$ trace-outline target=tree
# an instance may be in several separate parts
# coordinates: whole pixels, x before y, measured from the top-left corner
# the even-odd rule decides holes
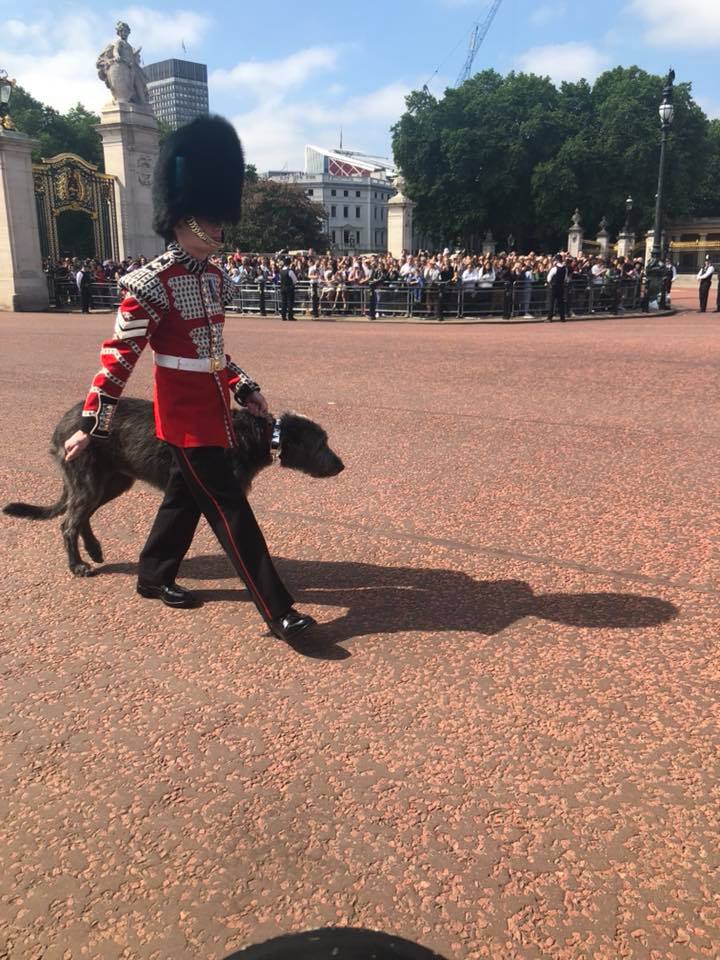
[[[658,110],[664,79],[633,67],[610,70],[600,76],[592,86],[584,80],[555,87],[549,78],[511,73],[504,77],[491,70],[478,73],[457,89],[448,89],[439,101],[425,91],[409,94],[406,111],[392,130],[395,161],[405,177],[407,194],[417,203],[416,215],[419,228],[439,241],[455,241],[475,250],[488,227],[500,239],[512,232],[523,246],[563,245],[572,210],[580,206],[586,226],[591,232],[605,215],[615,230],[624,221],[625,199],[630,192],[634,199],[634,227],[645,230],[652,225],[657,178],[660,131]],[[720,159],[720,135],[711,133],[711,125],[692,97],[690,84],[678,84],[675,89],[675,119],[668,153],[666,211],[669,217],[709,209],[701,190],[709,191],[711,181],[702,175],[709,155]]]
[[[63,114],[35,99],[20,86],[14,89],[10,105],[10,113],[17,130],[39,140],[41,145],[33,154],[33,159],[36,163],[43,157],[50,157],[63,152],[74,153],[103,170],[104,165],[101,142],[94,126],[100,122],[99,116],[87,110],[80,103]]]
[[[707,159],[705,168],[696,191],[691,212],[698,216],[720,217],[720,119],[715,119],[710,122],[707,141]]]
[[[322,206],[309,200],[298,186],[262,179],[254,179],[250,177],[245,183],[241,224],[227,232],[226,241],[229,246],[247,251],[260,252],[274,252],[282,248],[295,249],[316,249],[327,244],[323,228],[326,214]]]

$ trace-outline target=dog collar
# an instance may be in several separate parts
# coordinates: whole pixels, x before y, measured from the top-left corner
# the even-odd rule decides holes
[[[270,449],[272,457],[274,461],[279,458],[281,451],[281,422],[280,418],[276,418],[273,422],[273,426],[270,444]]]

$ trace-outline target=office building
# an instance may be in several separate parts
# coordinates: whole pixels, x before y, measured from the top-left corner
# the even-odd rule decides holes
[[[144,66],[144,71],[147,81],[150,103],[157,119],[166,123],[175,130],[198,116],[207,116],[209,111],[207,73],[207,65],[176,59],[168,59]]]

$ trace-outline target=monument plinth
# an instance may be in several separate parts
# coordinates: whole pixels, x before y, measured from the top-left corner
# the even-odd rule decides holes
[[[151,108],[126,102],[108,103],[101,111],[101,123],[95,127],[102,140],[106,173],[117,177],[116,208],[118,212],[118,235],[121,258],[143,255],[150,259],[163,250],[163,244],[152,228],[152,175],[159,151],[160,132]]]
[[[130,28],[125,22],[116,24],[117,38],[105,47],[97,59],[98,74],[111,92],[113,100],[101,109],[101,122],[96,128],[102,140],[106,173],[117,177],[118,234],[121,258],[136,256],[152,257],[163,251],[163,243],[152,230],[152,175],[159,151],[160,132],[148,99],[146,82],[140,63],[139,49],[135,51],[128,42]]]
[[[0,266],[0,310],[30,311],[47,309],[49,304],[46,278],[43,272],[34,192],[31,153],[38,146],[38,142],[20,133],[0,127]]]

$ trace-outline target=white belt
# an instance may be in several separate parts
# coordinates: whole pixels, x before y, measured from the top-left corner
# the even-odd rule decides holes
[[[211,358],[192,358],[180,357],[155,353],[154,356],[154,361],[156,365],[163,367],[191,372],[198,372],[209,373],[221,370],[226,367],[226,360],[225,356],[219,359]]]

